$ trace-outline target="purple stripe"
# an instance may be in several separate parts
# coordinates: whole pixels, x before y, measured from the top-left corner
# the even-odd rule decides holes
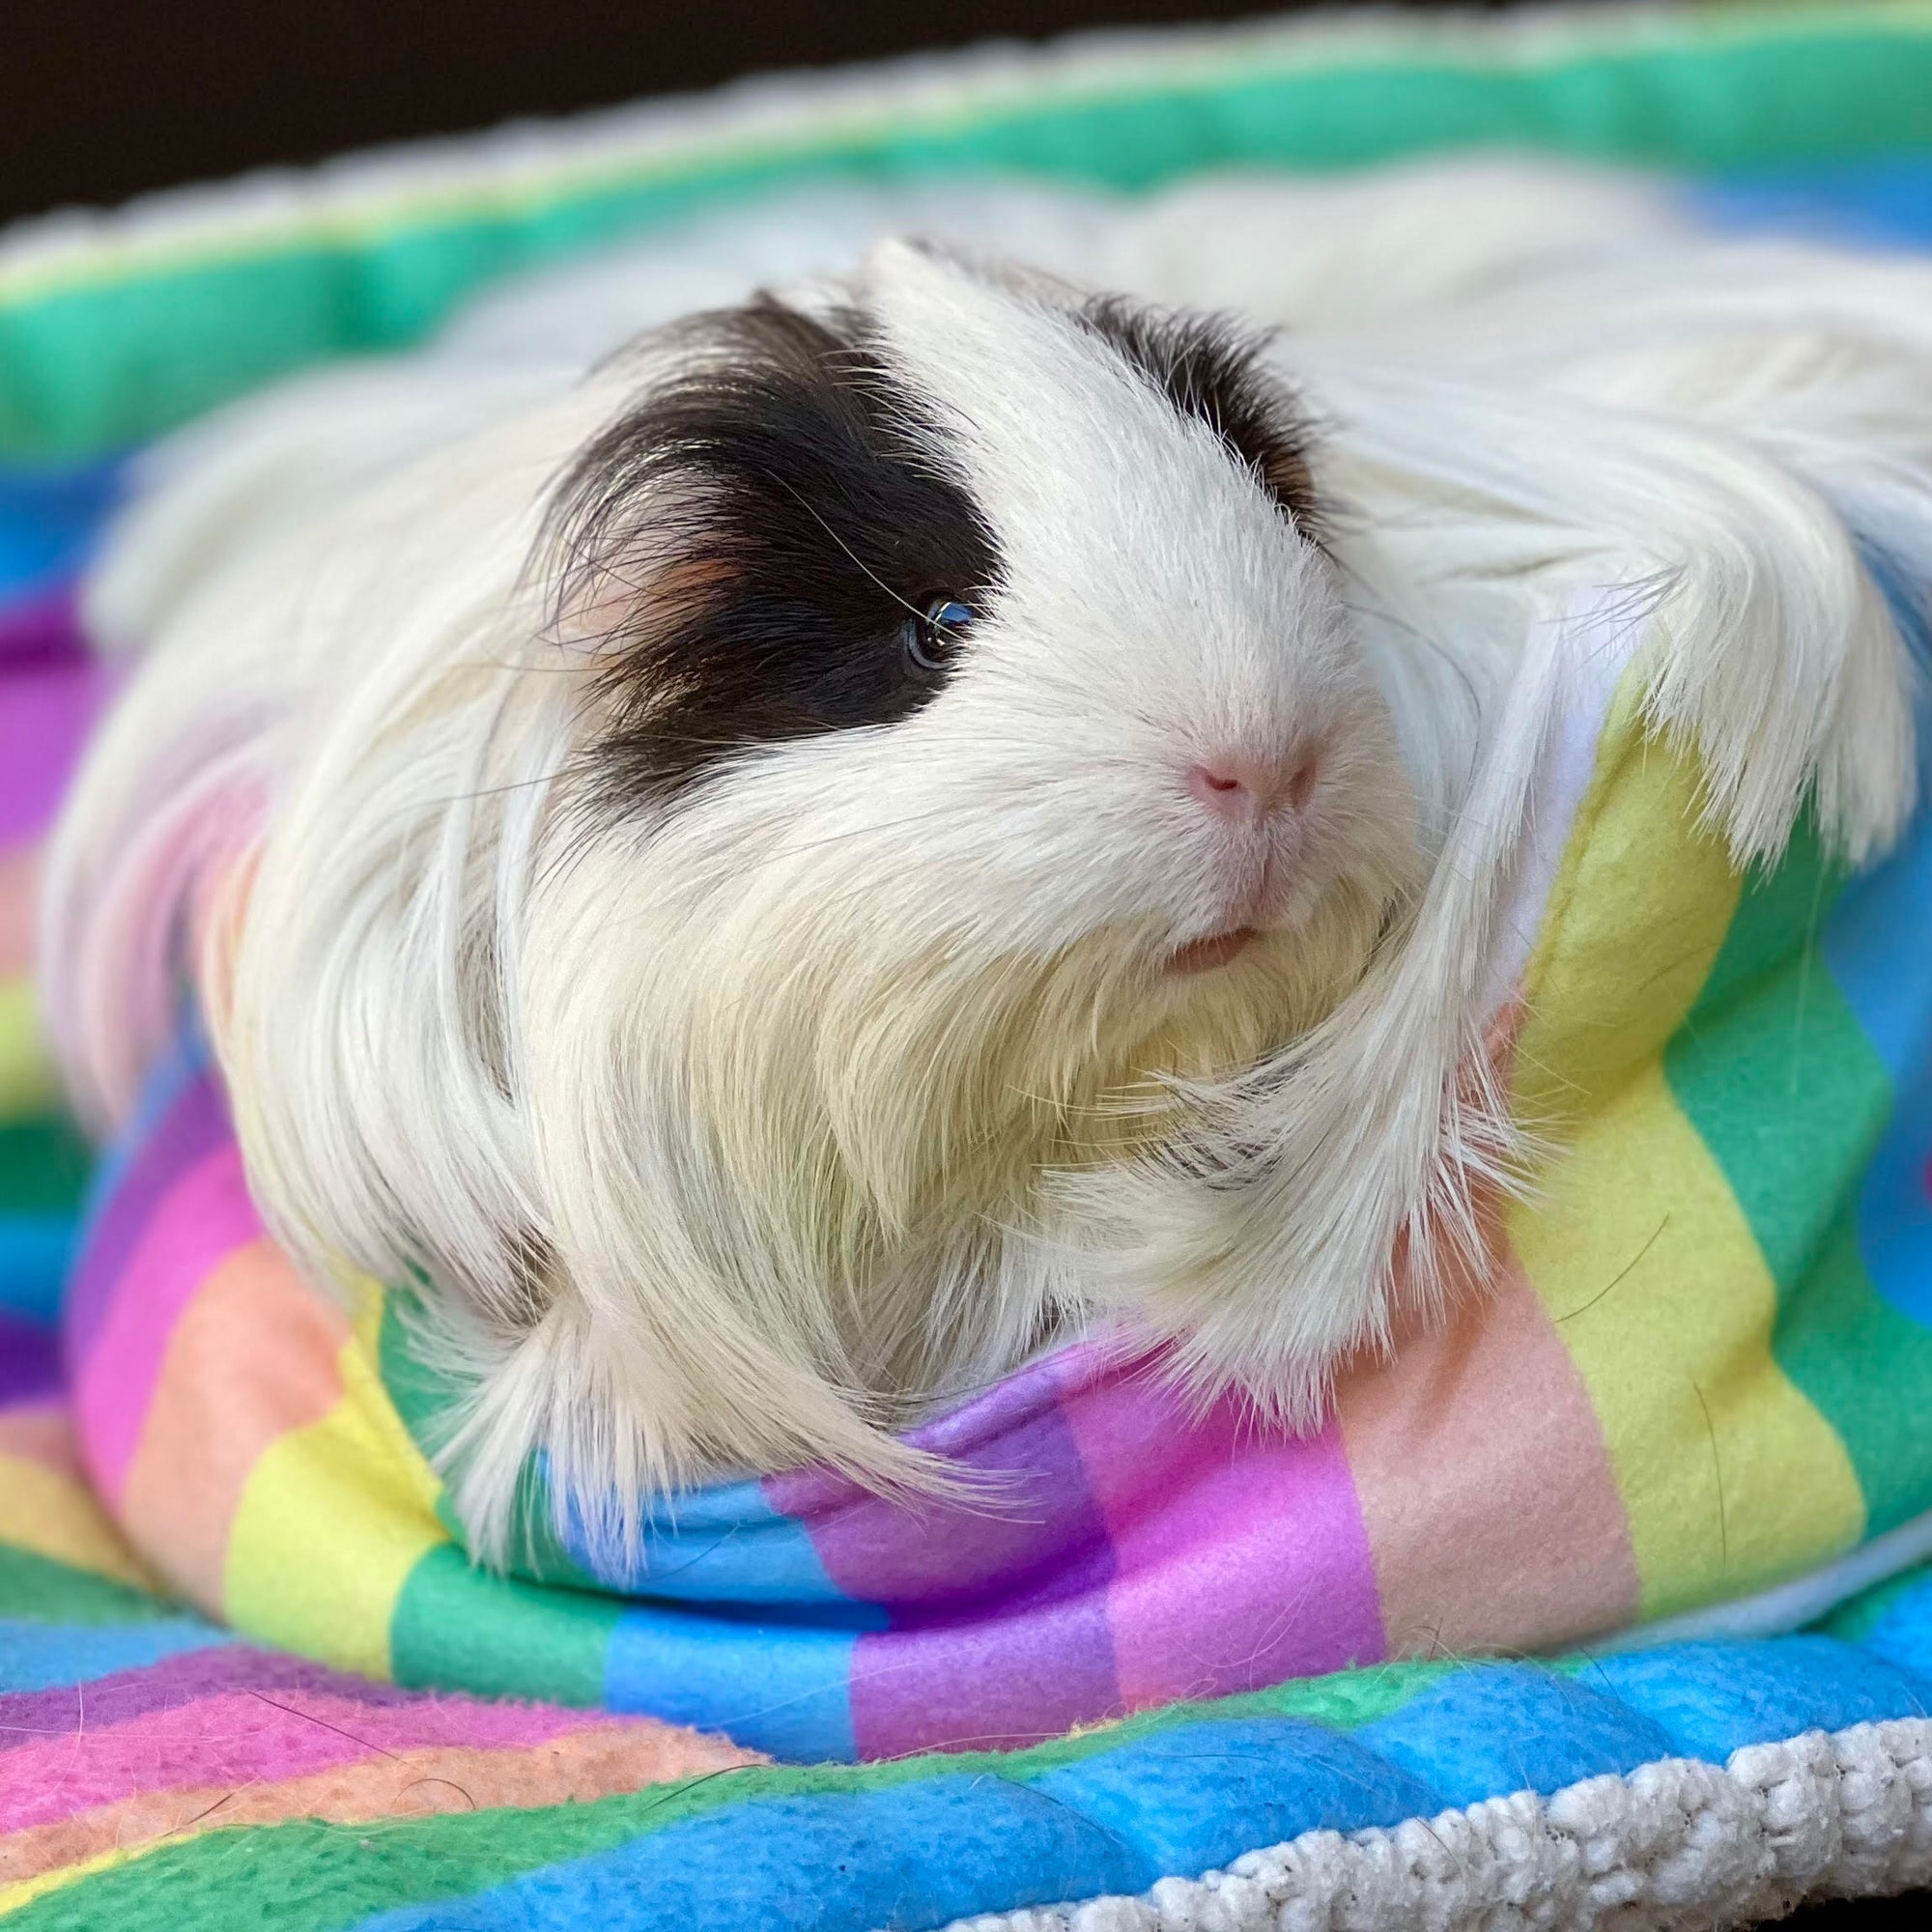
[[[79,621],[74,580],[62,579],[22,598],[0,605],[0,670],[9,670],[17,666],[58,661],[78,661],[87,655],[87,645]]]
[[[73,663],[50,662],[9,668],[0,687],[0,849],[24,843],[39,836],[50,822],[103,697],[107,679],[99,667],[81,660]]]
[[[64,1324],[70,1364],[83,1363],[116,1292],[121,1274],[162,1200],[182,1177],[230,1138],[230,1124],[222,1097],[211,1075],[204,1074],[185,1087],[145,1140],[88,1232],[69,1293]]]
[[[0,1409],[41,1400],[58,1392],[61,1382],[58,1335],[52,1328],[27,1321],[0,1310]]]
[[[821,1475],[771,1480],[765,1490],[777,1506],[802,1519],[828,1577],[850,1597],[887,1608],[893,1628],[860,1634],[850,1665],[852,1728],[858,1755],[869,1759],[923,1749],[1016,1745],[1056,1734],[1119,1705],[1108,1608],[1114,1556],[1073,1437],[1056,1401],[1057,1378],[1049,1363],[1030,1367],[914,1437],[987,1480],[976,1503],[913,1509],[890,1503]]]
[[[325,1692],[374,1706],[392,1706],[423,1701],[425,1693],[350,1676],[301,1659],[233,1643],[178,1654],[150,1666],[117,1672],[82,1685],[0,1696],[0,1747],[78,1729],[83,1719],[87,1729],[122,1723],[146,1714],[226,1693],[255,1691],[266,1694]]]
[[[1136,1710],[1181,1697],[1217,1696],[1384,1659],[1387,1651],[1373,1556],[1339,1428],[1332,1418],[1317,1433],[1298,1437],[1266,1431],[1234,1399],[1198,1415],[1173,1382],[1123,1368],[1088,1376],[1071,1350],[1065,1405],[1112,1538],[1118,1573],[1108,1594],[1123,1703]]]
[[[859,1634],[851,1665],[850,1701],[855,1750],[863,1761],[930,1750],[1009,1747],[1040,1741],[1120,1711],[1106,1580],[1098,1563],[1084,1576],[1060,1579],[1071,1594],[989,1604],[961,1618]]]
[[[1048,1578],[1061,1590],[1069,1577],[1100,1576],[1107,1562],[1107,1528],[1094,1505],[1074,1441],[1056,1404],[1056,1379],[1049,1362],[1029,1366],[953,1413],[913,1433],[910,1439],[986,1479],[973,1503],[912,1508],[888,1502],[822,1470],[769,1478],[762,1487],[774,1507],[803,1523],[834,1586],[855,1601],[880,1605],[896,1624],[956,1614],[986,1598],[1010,1605]]]

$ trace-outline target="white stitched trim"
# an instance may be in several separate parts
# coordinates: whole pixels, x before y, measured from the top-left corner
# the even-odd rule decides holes
[[[1890,1894],[1932,1881],[1932,1719],[1909,1718],[1740,1748],[1724,1767],[1678,1757],[1578,1782],[1544,1800],[1528,1792],[1350,1835],[1318,1830],[1196,1879],[1166,1878],[1147,1893],[959,1919],[948,1932],[1469,1932],[1495,1927],[1575,1932],[1641,1925],[1648,1932],[1713,1932],[1776,1915],[1808,1898]]]
[[[1821,1619],[1843,1602],[1932,1557],[1932,1511],[1928,1511],[1858,1547],[1844,1556],[1796,1579],[1752,1596],[1715,1605],[1591,1639],[1592,1654],[1605,1655],[1712,1637],[1757,1638],[1798,1631]]]

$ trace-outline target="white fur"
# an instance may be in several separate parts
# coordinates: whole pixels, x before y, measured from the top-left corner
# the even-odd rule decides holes
[[[512,294],[421,357],[311,377],[163,451],[92,587],[96,626],[147,657],[91,753],[53,848],[44,925],[48,1001],[75,1094],[98,1122],[120,1118],[168,1024],[173,972],[197,972],[258,1200],[316,1280],[426,1269],[431,1341],[473,1391],[441,1454],[478,1550],[509,1554],[516,1472],[535,1447],[594,1544],[623,1549],[639,1495],[710,1470],[827,1460],[882,1488],[944,1480],[886,1431],[1109,1308],[1178,1343],[1181,1372],[1305,1421],[1341,1355],[1386,1338],[1398,1242],[1426,1306],[1478,1234],[1472,1188],[1507,1182],[1520,1154],[1481,1054],[1483,964],[1542,744],[1565,701],[1568,603],[1595,584],[1643,599],[1652,714],[1704,758],[1710,816],[1742,860],[1776,855],[1809,789],[1831,843],[1863,860],[1892,839],[1914,796],[1909,665],[1846,524],[1922,580],[1932,565],[1932,270],[1917,264],[1699,239],[1647,183],[1483,160],[1325,185],[1209,181],[1140,203],[959,195],[942,225],[973,246],[1017,221],[1054,273],[1301,324],[1276,353],[1325,421],[1316,481],[1333,507],[1327,556],[1298,539],[1249,477],[1066,316],[1054,290],[887,243],[856,274],[897,374],[923,397],[1005,550],[1009,586],[936,701],[894,727],[809,739],[742,757],[691,812],[614,825],[591,807],[571,753],[596,723],[594,645],[552,633],[532,554],[548,484],[590,434],[667,369],[668,339],[582,373],[669,298],[838,265],[904,207],[822,203],[822,262],[741,220]],[[1320,748],[1318,789],[1260,862],[1186,797],[1185,765],[1233,751],[1272,758]],[[1161,962],[1237,915],[1266,934],[1220,972],[1176,981]]]

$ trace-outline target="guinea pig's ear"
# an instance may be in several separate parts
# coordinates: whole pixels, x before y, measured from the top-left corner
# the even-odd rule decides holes
[[[1229,314],[1171,308],[1118,295],[1089,297],[1078,309],[1079,324],[1103,341],[1169,401],[1179,414],[1203,422],[1258,479],[1299,533],[1321,544],[1322,518],[1312,468],[1318,434],[1312,412],[1271,361],[1273,335]]]
[[[1094,355],[1155,396],[1179,417],[1206,427],[1266,492],[1297,533],[1321,546],[1323,532],[1312,464],[1318,440],[1312,412],[1273,359],[1274,335],[1232,315],[1169,307],[1118,294],[1090,294],[1030,270],[974,258],[948,246],[898,238],[875,245],[860,270],[864,294],[889,352],[925,369],[943,361],[951,385],[985,400],[987,412],[1011,388],[1015,357],[1034,357],[1041,370],[1059,369],[1072,383],[1082,374],[1066,354],[1070,347],[1090,365]]]
[[[873,244],[862,261],[853,281],[862,303],[872,291],[913,280],[939,287],[946,279],[962,280],[994,288],[1044,307],[1065,312],[1076,311],[1091,293],[1042,269],[980,251],[952,239],[914,234],[889,237]]]
[[[692,322],[675,338],[676,351],[582,448],[555,486],[537,567],[551,590],[553,635],[584,665],[585,764],[616,807],[666,804],[745,752],[821,733],[895,724],[935,697],[943,679],[910,669],[901,639],[937,594],[983,600],[1000,580],[999,550],[985,516],[952,462],[922,392],[888,367],[870,315],[855,305],[813,315],[769,296]]]
[[[569,649],[606,650],[635,642],[640,632],[680,629],[680,617],[712,606],[728,589],[732,546],[721,543],[721,498],[729,496],[728,458],[761,423],[777,433],[773,412],[758,406],[775,380],[806,385],[821,381],[828,362],[851,349],[849,314],[828,305],[823,315],[762,293],[740,307],[686,317],[632,343],[605,371],[622,382],[620,408],[578,451],[555,485],[531,559],[531,573],[548,587],[550,635]]]

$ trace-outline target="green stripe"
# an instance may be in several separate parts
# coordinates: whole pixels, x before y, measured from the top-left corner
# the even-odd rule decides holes
[[[0,1544],[0,1618],[93,1626],[144,1623],[181,1616],[181,1607],[147,1593],[13,1546]]]
[[[1207,1704],[1182,1704],[1103,1730],[1010,1753],[942,1753],[867,1766],[745,1770],[646,1788],[636,1794],[583,1804],[385,1822],[380,1827],[298,1824],[214,1832],[175,1844],[43,1896],[13,1915],[17,1927],[92,1932],[108,1925],[190,1925],[198,1932],[260,1932],[266,1901],[271,1901],[274,1932],[339,1932],[379,1912],[471,1894],[545,1864],[592,1855],[727,1805],[761,1798],[876,1790],[931,1776],[979,1774],[1023,1779],[1195,1719],[1274,1714],[1350,1728],[1388,1715],[1458,1666],[1438,1661],[1358,1670]]]
[[[1848,1202],[1800,1290],[1782,1306],[1773,1341],[1777,1362],[1839,1434],[1865,1493],[1868,1515],[1867,1535],[1881,1534],[1932,1508],[1932,1406],[1923,1399],[1932,1372],[1932,1335],[1875,1293],[1858,1249],[1854,1204]]]
[[[1858,1251],[1852,1218],[1860,1182],[1895,1104],[1889,1076],[1817,952],[1817,933],[1843,880],[1822,861],[1813,830],[1803,825],[1782,867],[1748,885],[1706,986],[1665,1055],[1665,1071],[1672,1093],[1720,1168],[1764,1254],[1780,1301],[1771,1344],[1779,1366],[1844,1442],[1866,1500],[1869,1533],[1876,1535],[1932,1505],[1932,1409],[1917,1398],[1932,1375],[1932,1334],[1890,1308],[1873,1290]]]
[[[1117,81],[1106,63],[962,95],[962,105],[888,110],[834,106],[784,138],[696,132],[680,152],[508,185],[480,179],[461,194],[354,213],[320,213],[265,240],[241,226],[191,260],[141,260],[137,243],[105,242],[55,289],[24,290],[0,308],[0,451],[38,455],[95,451],[156,432],[267,379],[331,354],[399,347],[420,337],[465,294],[510,270],[781,181],[845,171],[881,179],[995,165],[1133,188],[1219,163],[1333,167],[1467,143],[1525,143],[1598,156],[1704,169],[1884,152],[1932,142],[1932,31],[1862,10],[1835,25],[1822,14],[1677,24],[1659,42],[1654,27],[1410,39],[1406,50],[1327,53],[1293,40],[1211,55],[1181,42],[1175,56],[1143,58]]]
[[[0,1125],[0,1216],[67,1214],[77,1208],[85,1190],[93,1157],[84,1141],[69,1122],[57,1116]]]
[[[494,1576],[477,1569],[457,1549],[443,1544],[422,1556],[406,1579],[391,1618],[391,1669],[397,1684],[419,1688],[460,1689],[480,1694],[540,1699],[574,1706],[595,1706],[603,1697],[610,1637],[625,1606],[616,1599]]]
[[[416,1350],[410,1318],[417,1291],[408,1288],[384,1290],[378,1343],[379,1371],[385,1389],[404,1425],[419,1448],[433,1460],[441,1419],[453,1405],[449,1384],[424,1363]],[[521,1472],[513,1514],[512,1574],[536,1581],[578,1589],[597,1589],[596,1580],[579,1566],[554,1532],[548,1490],[531,1455]],[[438,1495],[435,1512],[460,1547],[466,1542],[464,1529],[445,1488]]]
[[[1842,882],[1824,863],[1809,821],[1800,826],[1786,859],[1775,871],[1747,882],[1724,944],[1698,998],[1665,1053],[1665,1073],[1673,1094],[1719,1163],[1758,1241],[1781,1298],[1790,1295],[1817,1262],[1840,1204],[1862,1174],[1890,1116],[1893,1098],[1889,1077],[1817,954],[1816,934]]]

